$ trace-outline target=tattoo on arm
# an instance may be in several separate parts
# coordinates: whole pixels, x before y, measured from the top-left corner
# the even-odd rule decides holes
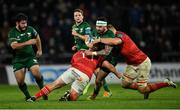
[[[105,45],[105,49],[103,49],[99,51],[97,51],[97,55],[109,55],[113,47],[108,45]]]

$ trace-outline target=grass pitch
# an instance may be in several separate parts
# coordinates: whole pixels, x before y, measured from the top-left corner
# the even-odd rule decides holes
[[[179,87],[175,89],[173,88],[164,88],[157,91],[151,94],[150,93],[150,97],[147,101],[143,99],[143,95],[134,90],[123,89],[120,85],[109,85],[110,88],[113,94],[111,98],[106,98],[102,97],[103,92],[103,88],[101,91],[99,95],[96,100],[92,101],[89,101],[85,99],[92,93],[93,89],[93,84],[88,91],[88,93],[80,97],[78,101],[70,102],[60,102],[58,101],[59,97],[63,95],[66,90],[70,88],[70,86],[67,86],[63,88],[59,89],[56,90],[49,94],[49,101],[39,100],[38,101],[33,103],[27,102],[24,101],[24,97],[20,91],[17,86],[1,85],[0,86],[0,109],[180,109],[180,89]],[[28,86],[31,95],[35,94],[39,89],[35,86]]]

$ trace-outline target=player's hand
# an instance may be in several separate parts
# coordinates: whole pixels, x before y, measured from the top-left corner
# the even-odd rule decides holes
[[[93,48],[93,43],[86,43],[86,44],[89,48]]]
[[[86,51],[84,52],[86,56],[92,56],[93,55],[92,51],[88,50],[84,50]]]
[[[98,43],[102,41],[101,40],[100,38],[96,39],[92,42],[93,45]]]
[[[31,39],[27,41],[26,40],[26,45],[33,45],[37,43],[37,40],[35,39]]]
[[[78,36],[79,35],[73,28],[72,33],[73,36]]]
[[[38,57],[42,56],[42,50],[37,50],[36,55],[36,57]]]
[[[72,51],[76,51],[77,50],[77,46],[73,46],[72,49]]]

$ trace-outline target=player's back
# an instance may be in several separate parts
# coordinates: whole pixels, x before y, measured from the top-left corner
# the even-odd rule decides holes
[[[94,57],[96,58],[90,57],[85,56],[85,54],[83,50],[80,51],[76,52],[73,56],[71,60],[71,65],[87,75],[90,79],[91,78],[93,73],[97,66],[97,65],[101,60],[101,58],[99,57]]]
[[[119,46],[120,49],[119,50],[120,54],[124,57],[125,57],[127,64],[139,64],[143,62],[147,57],[147,55],[141,51],[131,39],[129,36],[122,32],[118,31],[116,33],[116,37],[120,38],[122,41],[122,42]]]

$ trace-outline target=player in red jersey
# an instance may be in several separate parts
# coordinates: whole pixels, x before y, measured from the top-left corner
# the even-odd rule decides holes
[[[148,99],[149,93],[150,93],[157,90],[161,88],[168,87],[172,87],[176,88],[176,84],[171,81],[168,79],[167,79],[163,82],[152,83],[148,83],[150,70],[151,68],[151,62],[147,55],[140,50],[136,45],[130,38],[129,36],[122,32],[118,31],[111,25],[108,25],[109,29],[113,31],[115,34],[116,38],[103,38],[97,39],[91,44],[102,43],[109,45],[117,45],[119,49],[119,54],[120,54],[125,58],[127,65],[125,72],[123,75],[122,80],[122,87],[125,88],[133,89],[137,90],[141,93],[144,94],[144,99]]]
[[[70,92],[66,98],[66,100],[72,101],[76,101],[78,98],[82,93],[84,89],[89,82],[91,78],[93,73],[97,66],[102,60],[102,57],[88,56],[90,57],[85,56],[85,54],[83,50],[81,51],[79,51],[74,54],[71,60],[71,67],[68,69],[60,76],[53,82],[44,86],[40,91],[36,93],[34,97],[32,97],[33,102],[34,101],[39,98],[50,93],[52,91],[58,88],[60,88],[70,83],[72,83]]]

